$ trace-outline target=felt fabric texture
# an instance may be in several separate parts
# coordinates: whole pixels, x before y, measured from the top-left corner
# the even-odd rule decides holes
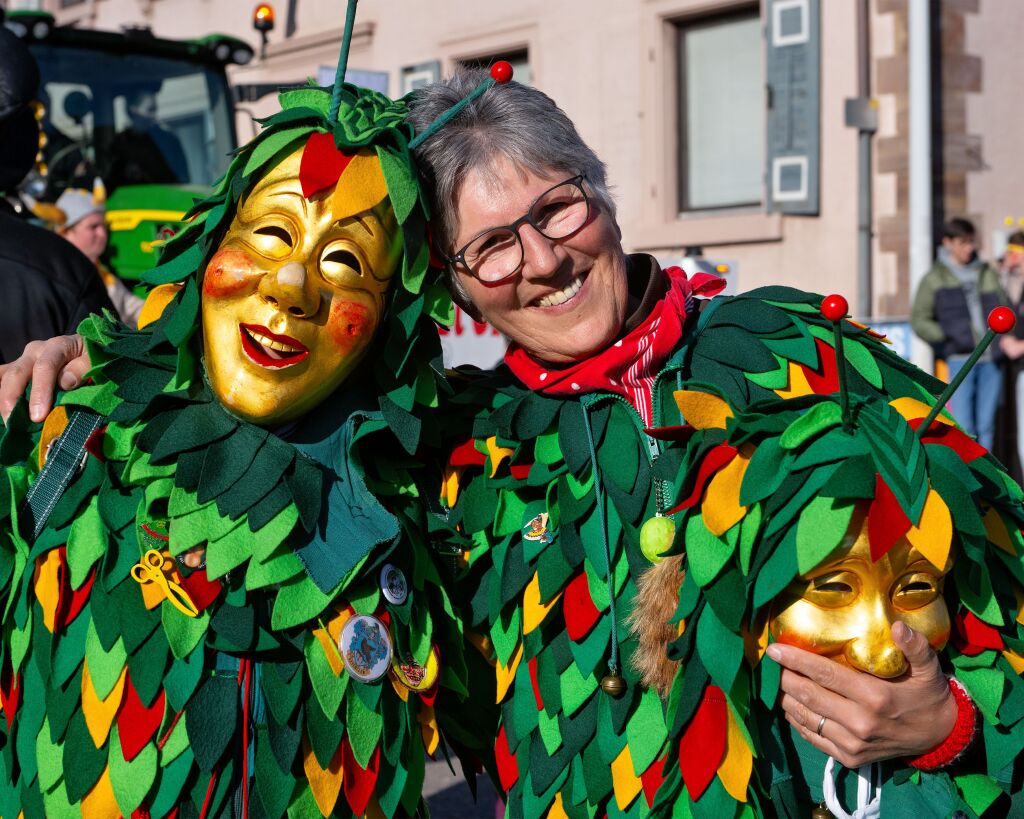
[[[688,319],[680,342],[654,377],[651,423],[658,431],[656,460],[640,414],[620,395],[604,387],[555,394],[530,390],[510,371],[456,374],[452,410],[473,418],[473,441],[456,440],[444,489],[452,541],[467,549],[461,592],[469,597],[474,624],[489,636],[503,722],[494,742],[501,783],[518,815],[712,816],[767,815],[806,816],[813,796],[794,760],[793,738],[768,719],[762,730],[750,698],[776,704],[779,666],[763,659],[753,673],[744,651],[753,594],[772,599],[797,573],[797,528],[801,514],[827,487],[840,487],[823,515],[849,514],[854,499],[873,496],[876,449],[868,444],[838,457],[816,441],[843,430],[832,410],[824,409],[789,438],[790,449],[752,446],[773,430],[779,434],[820,403],[812,384],[824,390],[838,381],[830,324],[817,313],[821,297],[775,286],[736,297],[718,297]],[[665,709],[653,691],[644,689],[632,664],[636,641],[625,624],[634,606],[636,579],[649,565],[638,547],[642,521],[679,505],[675,553],[685,548],[689,565],[677,619],[686,622],[668,656],[685,659]],[[868,330],[843,323],[850,387],[859,394],[927,403],[942,385],[895,356]],[[791,413],[730,439],[726,431],[761,404],[786,396],[797,398]],[[626,694],[612,699],[597,684],[608,669],[614,627]],[[533,463],[526,476],[492,468],[486,441],[490,438],[513,453],[503,463]],[[731,503],[718,506],[714,532],[700,516],[715,479]],[[529,521],[542,510],[548,514],[549,543],[529,539]],[[954,518],[974,514],[974,530],[984,535],[981,513],[953,508],[950,494],[936,486]],[[695,718],[708,691],[720,692],[715,719]],[[757,536],[772,523],[774,542],[785,541],[773,554],[757,549]],[[907,503],[917,502],[919,490],[911,473],[900,490]],[[679,744],[693,725],[696,753],[682,753]],[[678,388],[713,398],[676,401]],[[623,768],[627,748],[640,789]],[[526,509],[514,527],[503,509]],[[691,421],[703,427],[679,435],[673,430]],[[803,533],[804,560],[818,559]],[[946,451],[944,444],[921,440],[917,446]],[[588,456],[587,427],[595,444],[596,458]],[[606,533],[611,561],[607,564],[601,544]],[[694,419],[681,415],[679,407],[694,406]],[[893,441],[892,433],[878,429],[878,441]],[[887,423],[908,422],[882,411]]]
[[[787,728],[777,707],[779,667],[763,656],[772,603],[797,575],[811,572],[832,554],[852,523],[866,519],[871,556],[879,560],[904,538],[936,567],[954,566],[946,577],[944,598],[951,609],[953,637],[939,658],[961,680],[994,731],[985,734],[984,762],[969,781],[951,771],[915,772],[899,762],[885,765],[883,791],[899,790],[888,798],[929,805],[927,815],[979,815],[996,802],[1005,810],[1017,796],[1019,773],[1007,767],[1024,749],[1024,713],[1016,704],[1024,692],[1013,650],[1024,638],[1019,612],[1024,596],[1024,495],[995,460],[943,417],[925,432],[919,427],[938,385],[896,358],[861,329],[843,323],[844,347],[861,349],[845,371],[851,383],[848,421],[844,421],[838,396],[814,394],[813,387],[828,389],[838,371],[835,351],[822,349],[827,342],[814,297],[793,293],[789,304],[774,295],[757,304],[749,297],[715,301],[701,314],[689,360],[699,368],[700,382],[683,382],[679,405],[694,407],[696,430],[686,439],[682,467],[696,476],[674,493],[677,525],[684,534],[668,554],[684,555],[685,576],[674,615],[686,628],[664,646],[669,658],[680,663],[667,700],[668,773],[655,798],[653,813],[668,816],[684,800],[694,815],[730,815],[771,800],[772,810],[783,816],[806,815],[806,805],[819,801],[825,757]],[[772,353],[772,371],[714,380],[704,352],[720,362],[744,360],[724,342],[739,343],[730,329],[745,301],[744,318],[772,333],[761,340]],[[693,731],[704,737],[699,747],[726,747],[725,757],[710,780],[693,758]],[[709,690],[724,692],[729,718],[712,736],[706,710]],[[844,803],[852,804],[852,776],[839,776]],[[792,317],[788,331],[777,318],[780,309]],[[751,383],[768,386],[774,395],[752,390]],[[707,685],[695,685],[697,671],[706,673]],[[770,783],[789,782],[785,794]],[[743,454],[749,465],[739,472]]]
[[[469,678],[490,667],[465,641],[448,589],[449,562],[428,545],[430,519],[419,489],[433,482],[425,466],[408,454],[440,441],[438,396],[444,393],[436,324],[451,312],[437,270],[427,270],[426,214],[409,156],[404,104],[346,84],[337,123],[326,119],[331,92],[311,87],[282,94],[282,107],[252,142],[240,149],[212,196],[195,206],[186,227],[167,245],[149,282],[180,282],[162,312],[138,332],[97,316],[82,327],[93,365],[91,384],[62,397],[68,410],[85,407],[108,418],[103,437],[33,543],[22,538],[17,507],[37,474],[40,430],[20,404],[0,439],[3,490],[0,494],[0,596],[5,610],[0,647],[1,746],[0,815],[35,817],[75,815],[231,816],[243,800],[252,816],[418,814],[427,752],[490,761],[491,745],[463,725],[495,725],[490,696],[468,704]],[[392,285],[378,346],[368,365],[292,429],[271,431],[243,422],[220,407],[204,380],[198,329],[202,273],[247,189],[314,135],[312,156],[356,155],[346,166],[307,167],[307,183],[322,191],[338,183],[364,155],[380,158],[384,181],[356,174],[370,198],[386,196],[402,228],[404,254]],[[373,684],[351,679],[338,660],[340,627],[353,612],[376,615],[389,629],[398,658],[423,664],[433,649],[442,657],[439,683],[418,695],[387,676]],[[199,610],[197,618],[180,613],[153,585],[139,586],[130,571],[148,549],[175,556],[198,545],[206,550],[206,568],[194,572],[164,561]],[[379,591],[382,563],[397,565],[409,580],[410,598],[400,607],[389,605]]]

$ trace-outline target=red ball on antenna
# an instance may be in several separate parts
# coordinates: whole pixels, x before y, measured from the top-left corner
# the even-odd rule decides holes
[[[987,322],[990,329],[995,332],[1001,334],[1009,332],[1014,326],[1016,322],[1014,311],[1007,307],[995,307],[989,314]]]
[[[825,297],[822,301],[820,311],[823,316],[827,319],[834,322],[842,320],[848,313],[849,307],[847,299],[837,294],[833,294]]]
[[[497,83],[502,84],[506,83],[513,77],[513,69],[510,63],[503,60],[499,60],[492,65],[490,69],[490,75]]]

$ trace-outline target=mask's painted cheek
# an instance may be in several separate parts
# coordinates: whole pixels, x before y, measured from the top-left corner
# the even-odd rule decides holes
[[[203,294],[212,297],[226,297],[240,294],[255,287],[263,273],[249,254],[236,249],[225,248],[218,251],[211,259],[206,271],[203,282]]]
[[[346,352],[368,343],[376,328],[377,320],[375,311],[365,304],[340,297],[335,297],[332,302],[326,327],[338,352]]]

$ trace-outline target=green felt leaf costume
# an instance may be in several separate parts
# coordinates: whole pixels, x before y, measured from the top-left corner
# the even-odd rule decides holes
[[[436,491],[411,453],[441,440],[433,409],[443,388],[436,322],[449,318],[451,306],[437,272],[428,266],[427,215],[409,153],[405,103],[345,84],[336,121],[328,117],[331,91],[312,87],[285,93],[260,135],[238,152],[212,196],[196,205],[148,278],[151,283],[185,282],[158,321],[137,332],[97,316],[82,326],[93,365],[92,383],[62,397],[65,409],[86,408],[104,416],[105,428],[36,539],[27,538],[22,501],[35,476],[40,427],[28,422],[23,402],[15,412],[0,444],[4,480],[0,503],[0,594],[4,613],[0,668],[0,816],[106,816],[294,816],[411,815],[420,810],[426,752],[447,753],[437,726],[447,703],[460,714],[447,735],[461,751],[476,741],[468,726],[487,723],[486,707],[464,699],[478,651],[466,648],[445,587],[450,561],[429,546],[422,486]],[[240,200],[260,178],[318,133],[330,134],[339,149],[369,147],[380,157],[389,198],[400,225],[404,250],[376,347],[343,386],[281,436],[229,415],[210,392],[200,360],[199,312],[203,270],[224,235]],[[344,670],[337,643],[342,624],[353,614],[374,614],[388,625],[397,659],[425,665],[434,646],[441,656],[439,684],[430,692],[416,694],[386,676],[375,683],[362,682]],[[189,617],[152,583],[138,583],[132,569],[151,548],[167,557],[159,572],[182,587],[200,613]],[[409,598],[396,606],[382,596],[379,575],[384,562],[403,570]],[[190,573],[169,557],[205,543],[206,569]]]
[[[672,622],[684,624],[681,633],[661,643],[675,667],[667,698],[668,757],[653,812],[663,816],[728,817],[758,814],[805,818],[823,798],[822,783],[827,756],[807,743],[787,724],[778,705],[780,667],[764,654],[770,606],[792,580],[822,564],[844,538],[856,507],[865,513],[873,553],[883,554],[904,535],[938,567],[952,555],[954,568],[945,579],[945,599],[953,624],[953,637],[940,654],[943,664],[964,684],[982,714],[980,738],[971,761],[947,770],[917,771],[898,760],[882,765],[882,816],[1016,815],[1021,809],[1018,759],[1024,746],[1023,627],[1020,602],[1024,597],[1024,508],[1021,491],[992,456],[944,418],[935,422],[919,437],[916,432],[931,406],[890,385],[887,355],[866,366],[882,376],[875,393],[861,381],[866,363],[846,355],[853,384],[848,418],[844,419],[837,397],[814,395],[746,401],[737,390],[696,383],[685,385],[691,396],[716,396],[725,411],[689,439],[683,463],[691,476],[680,495],[679,535],[671,554],[682,555],[683,579],[667,560],[639,581],[643,594],[657,594],[656,584],[674,583],[678,602]],[[839,799],[850,811],[856,804],[857,778],[843,769],[838,782]],[[875,345],[844,326],[846,348],[853,342],[873,352]],[[718,331],[721,309],[708,319],[709,341]],[[822,344],[828,340],[813,324],[808,331]]]
[[[692,454],[683,436],[656,441],[645,434],[638,413],[623,398],[600,392],[561,398],[534,393],[503,370],[456,387],[455,402],[476,417],[472,439],[452,453],[444,491],[452,522],[470,542],[465,584],[474,593],[469,607],[472,626],[487,632],[493,649],[501,724],[494,748],[499,777],[509,794],[508,816],[598,817],[647,816],[656,803],[681,816],[771,815],[771,807],[753,802],[739,807],[716,778],[705,801],[692,805],[680,794],[678,766],[672,753],[708,682],[710,669],[741,684],[742,642],[738,636],[745,586],[740,570],[722,572],[730,557],[747,542],[739,527],[718,544],[718,568],[709,571],[709,598],[723,602],[719,621],[707,625],[704,640],[723,649],[706,667],[694,661],[681,676],[667,716],[658,692],[643,685],[631,661],[639,646],[628,625],[635,603],[638,579],[651,565],[639,549],[639,530],[646,519],[675,505],[693,485]],[[817,314],[820,297],[775,286],[735,297],[714,299],[700,315],[690,314],[681,343],[656,377],[654,389],[654,427],[683,423],[672,393],[690,384],[709,384],[735,408],[766,399],[836,390],[836,368],[830,325]],[[897,357],[867,331],[849,324],[844,327],[851,382],[858,392],[931,400],[941,385]],[[603,692],[600,682],[614,662],[627,683],[620,698]],[[786,476],[767,468],[762,475],[765,489]]]

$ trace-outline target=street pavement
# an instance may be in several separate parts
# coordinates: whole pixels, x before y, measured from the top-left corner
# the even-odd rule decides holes
[[[475,802],[468,786],[463,778],[458,761],[454,759],[453,764],[457,773],[453,774],[446,761],[442,758],[432,761],[428,759],[425,772],[424,794],[428,803],[432,819],[493,819],[504,815],[503,807],[496,815],[497,794],[487,775],[477,776],[477,798]]]

